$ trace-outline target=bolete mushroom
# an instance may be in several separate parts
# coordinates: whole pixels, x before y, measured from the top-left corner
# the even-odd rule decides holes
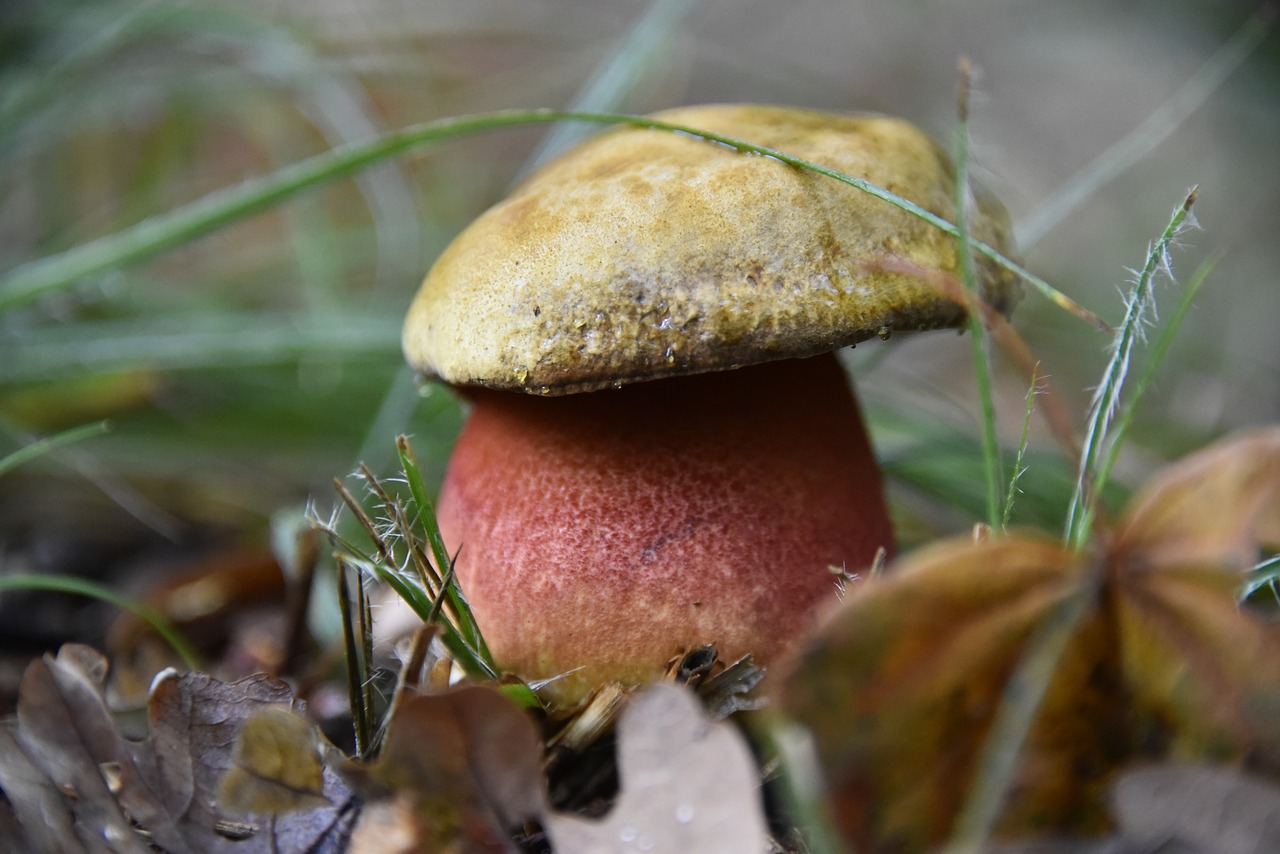
[[[894,269],[957,270],[956,240],[921,219],[836,180],[679,133],[625,127],[597,136],[544,168],[464,230],[433,265],[408,313],[403,340],[406,356],[422,373],[459,387],[472,406],[441,487],[437,514],[446,542],[461,550],[456,575],[498,664],[532,681],[573,672],[551,686],[553,699],[572,701],[603,680],[638,682],[658,675],[669,657],[692,645],[714,642],[726,659],[752,653],[766,665],[808,632],[816,608],[836,595],[832,568],[858,571],[893,540],[881,482],[851,387],[832,351],[880,334],[961,324],[965,312],[926,282]],[[723,105],[674,109],[655,116],[664,121],[749,140],[865,179],[953,220],[953,174],[946,155],[913,125],[890,117],[837,115],[791,108]],[[982,197],[969,216],[974,236],[998,247],[1006,246],[1006,220],[998,204]],[[1019,286],[1014,278],[985,262],[978,267],[985,299],[1000,310],[1011,308]]]

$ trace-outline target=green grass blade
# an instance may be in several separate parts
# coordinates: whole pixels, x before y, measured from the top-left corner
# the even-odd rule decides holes
[[[437,574],[428,579],[415,577],[404,566],[412,566],[415,555],[403,556],[404,549],[415,550],[422,548],[416,526],[426,524],[409,520],[400,509],[399,501],[363,466],[359,474],[372,491],[372,501],[379,510],[377,522],[341,481],[335,479],[334,486],[373,547],[372,551],[357,545],[339,531],[335,516],[325,520],[312,513],[312,524],[327,536],[336,549],[335,555],[340,567],[347,566],[384,583],[425,622],[432,622],[440,627],[440,640],[467,674],[496,681],[500,674],[485,645],[468,607],[451,578],[451,563],[446,554],[444,581]],[[416,481],[421,489],[421,476],[414,465],[406,465],[406,483]],[[440,611],[446,604],[453,619],[446,618]],[[426,515],[434,528],[434,518],[428,511]],[[431,591],[428,585],[437,585],[439,589]],[[340,587],[339,595],[350,595]]]
[[[609,56],[595,69],[587,83],[573,100],[571,109],[576,112],[618,111],[623,108],[637,84],[666,54],[666,50],[696,0],[654,0],[618,42]],[[521,168],[517,182],[551,159],[583,140],[590,130],[578,123],[564,123],[555,125]]]
[[[363,758],[368,754],[372,743],[371,707],[366,701],[365,685],[368,681],[367,663],[361,656],[362,643],[358,643],[355,610],[348,584],[348,566],[340,555],[335,557],[337,568],[335,574],[339,607],[342,619],[342,636],[345,655],[349,704],[352,715],[356,757]]]
[[[104,434],[110,430],[109,421],[101,421],[68,429],[59,433],[30,442],[12,453],[0,458],[0,476],[27,462],[52,452],[62,447]]]
[[[1129,133],[1107,149],[1064,183],[1062,187],[1028,216],[1017,230],[1016,243],[1026,251],[1051,231],[1082,203],[1153,150],[1189,118],[1253,53],[1270,32],[1276,16],[1274,4],[1259,10],[1189,78],[1179,90]]]
[[[450,653],[467,674],[491,680],[497,680],[500,674],[487,655],[471,645],[448,620],[432,618],[437,609],[437,600],[433,601],[421,588],[395,573],[390,571],[381,563],[371,562],[358,568],[382,581],[412,608],[417,616],[425,622],[433,621],[441,627],[440,639]],[[447,595],[448,591],[456,589],[451,580],[442,595]]]
[[[1025,471],[1024,460],[1029,441],[1030,426],[1035,406],[1035,399],[1038,392],[1039,374],[1039,364],[1032,375],[1026,398],[1025,412],[1018,447],[1013,464],[1011,477],[1005,496],[1005,500],[1000,523],[1000,530],[1007,530],[1011,520],[1016,496],[1019,492],[1018,483]]]
[[[50,326],[0,338],[0,382],[25,382],[129,370],[141,367],[169,370],[283,363],[318,354],[347,358],[394,356],[397,352],[402,318],[389,313],[361,315],[350,312],[301,317],[235,313],[177,315],[153,320],[103,321]]]
[[[436,517],[433,503],[407,437],[401,435],[397,440],[397,450],[416,508],[416,515],[409,521],[424,531],[437,569],[443,574],[451,571],[453,560],[446,547]],[[491,670],[497,670],[468,603],[453,582],[445,586],[444,592],[459,623],[458,629],[468,644],[477,651]]]
[[[1001,495],[1002,473],[993,396],[987,332],[981,320],[978,305],[982,298],[973,267],[967,209],[970,193],[968,178],[968,132],[970,73],[967,60],[962,60],[960,70],[959,113],[955,128],[953,144],[953,160],[955,171],[954,203],[957,247],[961,277],[968,295],[967,325],[970,337],[975,376],[981,415],[981,430],[986,491],[986,519],[989,527],[997,531],[1001,524]]]
[[[1079,550],[1087,542],[1096,510],[1100,461],[1106,458],[1108,444],[1115,443],[1111,430],[1136,345],[1142,339],[1148,318],[1154,309],[1154,286],[1157,274],[1169,265],[1168,250],[1186,221],[1196,197],[1194,188],[1175,211],[1168,224],[1149,252],[1146,262],[1126,300],[1126,315],[1111,344],[1111,355],[1091,406],[1091,412],[1083,443],[1076,485],[1066,519],[1064,538],[1069,547]]]
[[[837,180],[904,210],[958,239],[956,226],[916,204],[869,182],[774,149],[727,136],[640,116],[536,109],[503,111],[448,118],[408,127],[367,142],[344,146],[282,168],[266,176],[219,190],[176,210],[150,218],[124,230],[20,266],[0,276],[0,311],[27,303],[44,294],[73,285],[84,278],[156,256],[241,219],[266,210],[297,195],[424,145],[475,133],[523,125],[565,121],[617,124],[680,133],[741,151],[757,154]],[[972,238],[970,247],[1031,284],[1053,303],[1103,329],[1108,326],[1092,313],[986,243]]]
[[[1251,597],[1258,591],[1265,587],[1270,589],[1278,602],[1280,602],[1280,555],[1276,555],[1260,563],[1251,569],[1246,580],[1239,593],[1239,599],[1243,601]]]
[[[187,668],[194,671],[200,669],[200,656],[178,629],[166,616],[153,607],[121,595],[110,588],[82,578],[67,577],[29,573],[17,573],[9,575],[0,575],[0,592],[20,590],[41,590],[73,594],[103,601],[127,611],[147,623],[179,656]]]
[[[1132,423],[1139,403],[1150,386],[1197,294],[1213,269],[1216,259],[1211,259],[1200,266],[1183,290],[1173,314],[1163,325],[1159,337],[1149,353],[1140,375],[1115,421],[1106,455],[1099,466],[1095,478],[1094,489],[1101,489],[1105,487],[1125,438]],[[1089,511],[1091,520],[1096,504]]]

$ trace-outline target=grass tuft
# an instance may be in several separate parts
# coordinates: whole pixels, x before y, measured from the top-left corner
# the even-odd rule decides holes
[[[358,499],[340,480],[334,483],[347,511],[363,536],[348,531],[339,512],[322,519],[314,510],[309,514],[313,525],[330,539],[339,571],[339,593],[344,618],[343,631],[351,672],[352,700],[371,705],[371,699],[356,693],[357,687],[367,685],[372,654],[369,605],[365,593],[365,580],[377,579],[404,601],[425,624],[436,626],[445,649],[469,678],[499,682],[502,673],[493,659],[468,604],[454,580],[453,567],[457,555],[448,553],[439,529],[432,502],[408,440],[403,435],[396,441],[402,472],[394,479],[380,479],[362,465],[355,475],[365,486],[365,500]],[[503,683],[500,689],[521,706],[534,707],[542,705],[528,685]],[[353,595],[344,579],[350,572],[358,579]]]

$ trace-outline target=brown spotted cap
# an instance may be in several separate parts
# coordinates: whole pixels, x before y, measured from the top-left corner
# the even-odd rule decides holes
[[[423,373],[450,383],[551,394],[590,390],[667,376],[705,372],[834,350],[879,334],[960,325],[965,314],[918,271],[957,272],[956,239],[909,213],[836,180],[686,135],[653,129],[622,128],[597,136],[541,170],[462,232],[434,264],[409,310],[402,337],[406,358]],[[944,153],[916,127],[898,118],[749,105],[719,105],[675,109],[655,115],[663,121],[741,138],[866,179],[948,220],[954,220],[952,166]],[[979,197],[969,215],[971,234],[1005,252],[1009,243],[1007,218],[997,202]],[[1020,291],[1016,278],[979,257],[976,270],[986,301],[1008,312]]]

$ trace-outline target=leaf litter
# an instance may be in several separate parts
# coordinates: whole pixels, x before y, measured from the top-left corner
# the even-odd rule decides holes
[[[1034,646],[1034,638],[1073,598],[1085,596],[1023,742],[1013,745],[1017,759],[1001,790],[995,836],[1007,840],[1050,833],[1099,837],[1116,824],[1108,801],[1117,779],[1145,762],[1193,762],[1276,775],[1280,766],[1280,625],[1237,601],[1246,572],[1280,544],[1280,428],[1268,428],[1216,444],[1163,471],[1135,498],[1109,538],[1077,551],[1054,539],[1024,533],[943,541],[901,560],[889,573],[858,585],[829,618],[812,647],[771,687],[784,711],[811,729],[827,782],[832,820],[845,839],[864,851],[927,851],[950,841],[988,753],[998,711],[1029,701],[1009,681]],[[1120,806],[1134,803],[1131,785],[1120,789]]]
[[[521,709],[495,685],[423,686],[407,680],[394,697],[377,757],[369,760],[348,759],[328,742],[280,680],[263,675],[225,684],[206,674],[166,672],[156,679],[148,701],[148,733],[140,741],[126,738],[106,699],[107,660],[89,647],[70,644],[31,663],[23,682],[16,724],[0,732],[0,840],[7,850],[74,852],[299,851],[576,851],[693,850],[709,852],[763,850],[767,836],[758,769],[744,738],[732,724],[714,719],[751,704],[739,696],[759,681],[761,673],[747,661],[726,667],[715,661],[714,650],[699,649],[672,664],[671,683],[604,693],[592,723],[579,724],[582,709],[562,720]],[[610,795],[599,819],[553,807],[547,791],[547,733],[553,744],[582,751],[615,735],[622,787]]]
[[[167,672],[156,679],[148,706],[149,733],[142,741],[126,740],[104,698],[107,660],[89,647],[68,643],[57,653],[33,661],[25,673],[19,695],[16,726],[0,731],[0,783],[23,839],[14,850],[76,852],[227,851],[246,852],[335,850],[351,805],[351,794],[337,774],[326,774],[323,787],[327,807],[275,817],[265,825],[239,821],[216,806],[218,784],[232,765],[232,749],[248,718],[257,711],[291,705],[293,695],[285,683],[268,676],[255,676],[233,683],[222,683],[205,674]]]

